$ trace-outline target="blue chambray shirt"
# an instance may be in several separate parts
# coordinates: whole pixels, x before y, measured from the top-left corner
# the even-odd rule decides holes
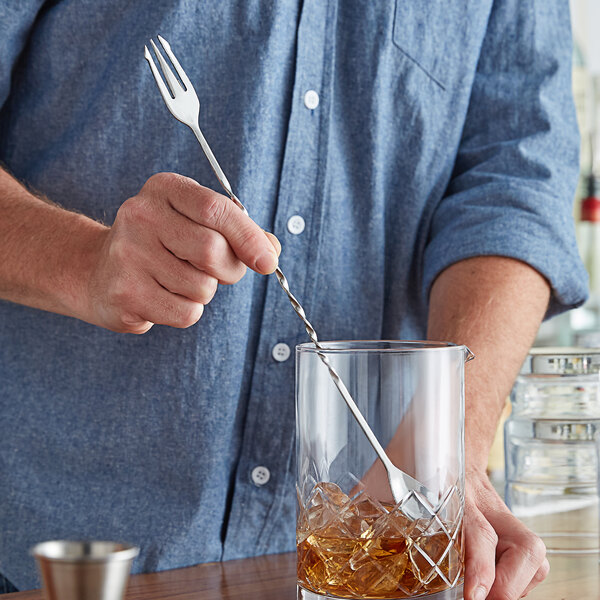
[[[257,222],[277,235],[284,246],[280,263],[322,339],[424,338],[430,286],[437,275],[454,262],[477,255],[505,255],[526,261],[547,277],[553,289],[549,315],[579,304],[585,299],[586,277],[576,249],[571,211],[578,164],[578,137],[570,89],[570,27],[567,0],[298,0],[262,1],[4,0],[0,5],[0,160],[20,179],[65,207],[111,224],[120,205],[157,171],[177,171],[218,190],[218,184],[192,133],[167,112],[143,56],[143,46],[159,32],[168,39],[195,86],[201,101],[200,125],[235,190]],[[59,538],[125,539],[142,547],[134,570],[147,571],[294,549],[295,514],[294,469],[294,360],[285,351],[306,340],[305,331],[274,278],[248,273],[238,285],[221,287],[198,324],[184,331],[158,326],[142,337],[114,333],[68,318],[0,301],[0,571],[21,589],[38,584],[28,548],[40,540]]]

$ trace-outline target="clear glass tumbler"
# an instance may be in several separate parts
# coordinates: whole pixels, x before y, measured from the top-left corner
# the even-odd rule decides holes
[[[462,599],[464,556],[462,525],[464,506],[464,361],[470,354],[466,347],[434,342],[376,341],[323,342],[323,351],[347,387],[360,410],[394,464],[427,487],[432,504],[423,499],[430,512],[426,518],[410,519],[403,510],[411,495],[395,505],[383,465],[347,407],[313,344],[301,344],[296,350],[297,513],[298,599],[309,600],[328,598],[409,598],[426,596],[431,600]]]

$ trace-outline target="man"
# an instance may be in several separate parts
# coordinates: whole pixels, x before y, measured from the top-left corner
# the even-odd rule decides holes
[[[0,180],[0,295],[0,361],[3,407],[0,569],[20,590],[36,584],[27,548],[42,539],[62,537],[126,539],[142,546],[136,569],[145,571],[293,549],[294,499],[293,484],[293,346],[307,337],[275,278],[244,273],[246,266],[262,275],[274,271],[281,242],[281,265],[322,339],[430,338],[467,344],[478,357],[467,369],[466,599],[519,598],[545,577],[548,567],[543,544],[510,514],[485,477],[486,458],[501,407],[542,318],[582,303],[586,278],[575,247],[570,207],[577,171],[577,134],[570,92],[570,36],[568,3],[501,0],[441,2],[176,2],[168,5],[111,0],[104,3],[13,1],[0,7],[0,158],[7,167]],[[200,94],[201,127],[253,221],[225,197],[209,189],[217,184],[191,133],[167,114],[143,57],[143,45],[158,32],[168,39]],[[64,208],[32,195],[29,186]]]

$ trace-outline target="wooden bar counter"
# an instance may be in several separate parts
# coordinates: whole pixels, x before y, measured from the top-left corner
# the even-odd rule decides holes
[[[295,553],[259,557],[218,563],[209,563],[186,568],[149,574],[135,575],[131,577],[125,600],[296,600]],[[550,555],[551,572],[546,581],[527,596],[528,600],[600,600],[600,568],[598,554],[566,556],[562,555]],[[34,590],[5,595],[6,600],[43,600],[41,590]]]

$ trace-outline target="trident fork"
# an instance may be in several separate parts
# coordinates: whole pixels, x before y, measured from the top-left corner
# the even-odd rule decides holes
[[[158,39],[176,71],[183,85],[179,82],[152,39],[150,41],[167,83],[165,83],[158,70],[150,52],[146,45],[144,54],[166,106],[174,117],[192,130],[199,142],[219,182],[232,201],[248,216],[248,211],[233,192],[231,186],[202,133],[199,126],[200,103],[192,84],[166,40],[159,35]],[[399,503],[409,496],[424,496],[425,502],[417,500],[418,510],[413,502],[410,503],[410,518],[432,517],[433,512],[429,505],[435,505],[433,494],[422,484],[399,469],[392,463],[358,408],[340,377],[331,364],[313,326],[309,322],[301,305],[290,290],[289,284],[281,269],[277,266],[275,273],[281,287],[287,295],[292,306],[302,321],[308,334],[318,351],[318,356],[327,368],[332,379],[354,417],[365,434],[386,469],[390,486],[395,502]]]

